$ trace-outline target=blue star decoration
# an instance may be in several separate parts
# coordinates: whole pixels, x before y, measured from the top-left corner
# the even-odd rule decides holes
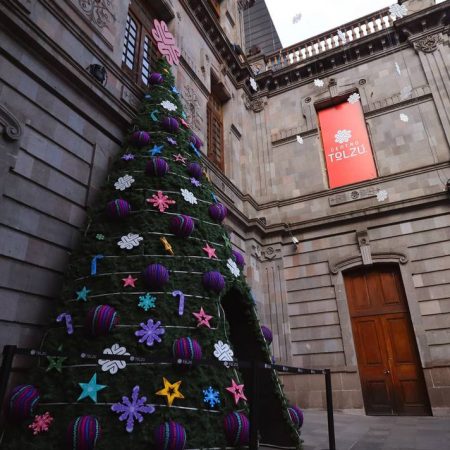
[[[81,290],[76,292],[77,296],[77,299],[75,300],[81,300],[86,302],[87,300],[87,296],[90,291],[90,290],[87,289],[85,285]]]
[[[85,398],[90,397],[94,403],[97,403],[97,392],[108,387],[104,385],[97,384],[97,374],[95,373],[91,378],[88,383],[78,383],[82,390],[80,395],[76,401],[79,401]]]
[[[155,304],[156,298],[152,296],[148,293],[146,293],[145,296],[140,296],[138,306],[147,311],[151,308],[155,308]]]
[[[154,156],[161,153],[164,147],[161,144],[160,146],[154,145],[153,149],[149,150],[151,156]]]
[[[177,95],[178,95],[180,94],[176,87],[177,86],[173,86],[172,88],[172,92]]]
[[[210,407],[214,407],[217,403],[218,406],[221,402],[219,396],[219,391],[215,390],[210,386],[209,385],[208,389],[203,390],[203,394],[204,396],[203,400],[204,402],[209,404]]]

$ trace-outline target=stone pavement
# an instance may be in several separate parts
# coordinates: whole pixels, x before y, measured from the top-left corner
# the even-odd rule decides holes
[[[336,450],[445,450],[450,449],[450,417],[404,417],[368,416],[335,412]],[[328,449],[328,441],[326,411],[304,410],[305,419],[302,431],[302,437],[304,441],[304,450],[323,450]]]

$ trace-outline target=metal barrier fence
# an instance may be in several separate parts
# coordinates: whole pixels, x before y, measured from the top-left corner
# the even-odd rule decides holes
[[[263,370],[275,370],[281,373],[289,373],[301,375],[310,374],[324,374],[325,380],[329,445],[329,450],[336,450],[332,396],[331,369],[306,369],[274,364],[263,363],[256,361],[244,361],[240,360],[228,362],[209,359],[203,359],[199,362],[177,359],[172,360],[128,355],[113,355],[107,354],[107,360],[123,360],[133,363],[176,364],[193,366],[198,365],[223,366],[230,368],[251,369],[252,383],[249,402],[250,411],[249,415],[250,429],[250,435],[249,450],[258,450],[258,371]],[[3,405],[10,376],[13,369],[13,363],[15,356],[38,357],[62,357],[90,361],[106,358],[105,354],[79,353],[50,353],[34,349],[20,348],[14,345],[5,345],[3,351],[3,357],[0,369],[0,405]]]

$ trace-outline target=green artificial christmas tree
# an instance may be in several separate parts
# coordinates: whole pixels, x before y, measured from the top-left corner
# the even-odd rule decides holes
[[[243,256],[232,250],[228,235],[221,224],[227,209],[218,201],[204,172],[199,150],[201,142],[185,121],[179,96],[168,63],[161,59],[150,78],[151,87],[146,95],[122,153],[111,169],[104,188],[89,216],[79,249],[72,256],[55,316],[55,324],[45,334],[40,349],[53,357],[40,357],[27,382],[11,390],[7,405],[8,426],[3,438],[2,449],[144,449],[223,448],[248,445],[248,375],[224,364],[210,365],[198,364],[205,358],[223,362],[251,358],[270,364],[270,353],[258,322],[250,290],[241,272]],[[286,445],[299,446],[298,431],[292,422],[275,372],[265,370],[260,379],[261,393],[260,425],[262,435]],[[141,359],[146,357],[175,362],[162,364]]]

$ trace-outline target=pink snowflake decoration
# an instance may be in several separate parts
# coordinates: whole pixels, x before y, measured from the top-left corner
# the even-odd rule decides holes
[[[170,65],[178,64],[181,53],[179,49],[176,45],[175,39],[169,30],[167,24],[163,21],[159,21],[155,19],[154,22],[154,27],[152,30],[152,34],[157,43],[158,50],[167,60]]]
[[[156,208],[158,208],[160,212],[164,212],[166,208],[167,210],[171,204],[175,204],[176,202],[168,197],[168,196],[163,194],[162,191],[158,191],[156,196],[154,193],[150,199],[149,197],[146,201],[151,204]]]
[[[33,434],[36,435],[44,431],[48,431],[48,426],[52,423],[53,419],[53,418],[48,411],[42,415],[36,415],[33,423],[29,425],[29,428],[33,430]]]

